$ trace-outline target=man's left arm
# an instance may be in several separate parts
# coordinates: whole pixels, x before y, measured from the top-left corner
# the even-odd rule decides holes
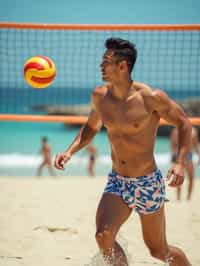
[[[169,98],[167,94],[160,90],[156,90],[152,92],[152,104],[153,110],[157,112],[160,117],[164,119],[168,122],[176,126],[178,131],[178,157],[176,163],[170,168],[168,172],[168,176],[167,176],[170,181],[169,186],[178,186],[182,184],[184,180],[184,170],[187,160],[188,152],[190,151],[192,126],[187,116],[180,106],[176,102]]]

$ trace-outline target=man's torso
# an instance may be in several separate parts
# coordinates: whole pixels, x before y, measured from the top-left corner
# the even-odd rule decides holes
[[[132,177],[134,177],[147,174],[153,171],[156,167],[154,159],[153,152],[156,134],[159,121],[159,117],[157,113],[150,110],[147,106],[142,92],[143,86],[141,83],[136,83],[134,90],[128,98],[124,101],[114,98],[107,88],[104,96],[99,102],[97,108],[101,116],[102,121],[107,130],[107,131],[111,146],[111,153],[113,164],[113,169],[120,174]]]

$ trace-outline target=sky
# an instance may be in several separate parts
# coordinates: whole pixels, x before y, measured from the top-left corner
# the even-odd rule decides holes
[[[21,22],[44,23],[49,23],[100,24],[200,24],[200,0],[194,0],[127,0],[80,0],[36,0],[32,1],[24,0],[0,0],[0,22]]]

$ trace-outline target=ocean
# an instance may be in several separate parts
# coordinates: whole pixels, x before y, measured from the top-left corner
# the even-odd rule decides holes
[[[71,143],[78,132],[79,128],[77,127],[65,126],[61,123],[52,123],[14,122],[4,122],[0,121],[0,176],[16,176],[25,177],[36,176],[37,169],[42,159],[40,153],[40,145],[41,137],[46,136],[52,149],[53,158],[58,153],[64,151],[67,147]],[[106,133],[103,129],[94,138],[93,142],[97,149],[97,157],[95,167],[95,176],[106,176],[111,169],[110,149]],[[56,175],[69,177],[72,176],[87,176],[88,174],[87,169],[89,156],[86,150],[83,149],[73,156],[64,171],[56,171]],[[165,173],[170,165],[170,150],[169,139],[165,137],[157,137],[155,148],[155,156],[158,167]],[[199,177],[200,175],[199,167],[195,164],[196,172]],[[49,175],[47,169],[44,169],[43,176]],[[194,156],[195,163],[197,162],[197,156]]]

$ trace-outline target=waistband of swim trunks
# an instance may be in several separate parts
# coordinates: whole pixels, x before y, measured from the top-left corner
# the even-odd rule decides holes
[[[115,170],[112,170],[109,174],[108,176],[112,178],[112,177],[116,177],[118,179],[126,181],[141,181],[141,179],[144,180],[144,179],[147,180],[155,176],[156,172],[157,173],[161,175],[161,173],[159,169],[155,169],[153,172],[143,176],[132,177],[119,175]]]

